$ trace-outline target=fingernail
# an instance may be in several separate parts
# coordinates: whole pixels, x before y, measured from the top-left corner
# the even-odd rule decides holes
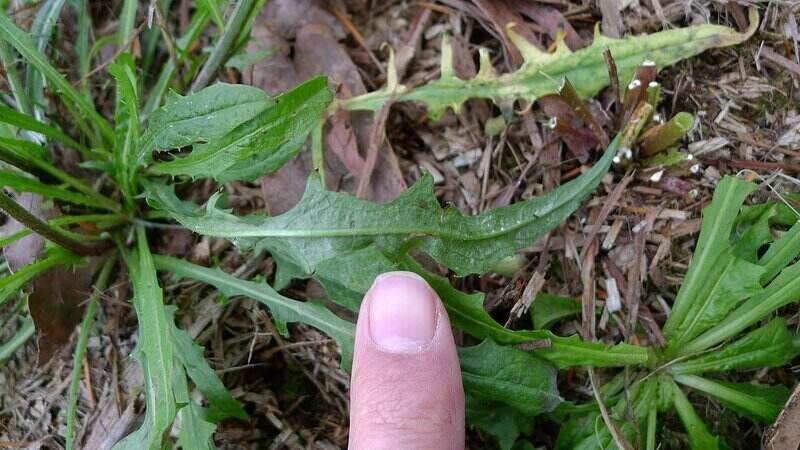
[[[435,294],[424,279],[411,272],[391,272],[378,276],[369,292],[370,303],[369,305],[370,333],[374,342],[385,351],[391,353],[420,353],[433,339],[437,323],[437,311]]]

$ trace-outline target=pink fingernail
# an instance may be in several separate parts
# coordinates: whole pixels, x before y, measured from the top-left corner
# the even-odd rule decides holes
[[[391,353],[420,353],[433,339],[437,323],[437,311],[435,294],[424,279],[411,272],[391,272],[378,276],[368,294],[370,298],[369,311],[370,334],[374,342],[385,351]]]

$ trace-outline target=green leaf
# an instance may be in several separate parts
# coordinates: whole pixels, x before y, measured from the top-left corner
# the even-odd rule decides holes
[[[767,424],[774,423],[790,395],[791,391],[784,386],[768,386],[751,383],[733,383],[708,379],[692,375],[678,375],[673,378],[678,383],[688,386],[713,397],[737,412]]]
[[[598,367],[618,366],[644,364],[648,361],[647,349],[622,343],[612,346],[582,341],[578,336],[560,337],[547,330],[517,331],[507,329],[495,321],[483,308],[483,294],[466,294],[452,287],[447,279],[437,276],[426,271],[410,258],[406,258],[399,269],[412,271],[424,278],[440,297],[448,313],[451,323],[458,328],[479,339],[491,338],[495,342],[505,345],[514,345],[537,340],[545,340],[551,344],[549,348],[535,349],[534,354],[551,362],[559,368],[583,365],[592,365]]]
[[[691,319],[690,312],[698,301],[708,300],[709,294],[716,284],[718,287],[728,265],[725,259],[721,265],[720,260],[728,249],[733,226],[739,210],[747,196],[755,189],[755,185],[733,177],[725,177],[716,188],[711,204],[704,209],[702,226],[693,258],[682,285],[674,302],[672,310],[664,327],[664,333],[668,339],[674,339],[686,326],[685,322]]]
[[[462,370],[462,377],[465,387],[479,404],[500,403],[529,417],[553,410],[563,399],[559,396],[556,383],[557,371],[553,366],[531,354],[512,347],[498,345],[488,339],[476,346],[460,348],[458,352]]]
[[[634,448],[639,448],[636,438],[641,436],[641,428],[644,424],[652,405],[657,404],[658,383],[652,379],[643,383],[639,382],[632,384],[627,390],[625,395],[619,395],[613,398],[605,398],[605,403],[611,418],[617,425],[622,434],[628,442],[633,444]],[[600,449],[618,449],[610,432],[602,418],[596,402],[592,402],[587,410],[582,404],[577,408],[573,407],[577,413],[572,415],[561,427],[556,444],[554,448],[558,450],[579,449],[583,450]],[[605,385],[599,389],[604,391]]]
[[[63,200],[72,203],[102,209],[112,210],[107,202],[102,202],[94,197],[64,189],[56,186],[44,184],[34,178],[10,171],[6,170],[0,170],[0,186],[13,189],[18,192],[26,192],[35,193],[47,198]]]
[[[720,322],[734,308],[743,300],[761,292],[763,289],[760,282],[765,267],[747,261],[735,256],[732,251],[726,251],[717,258],[714,265],[707,274],[708,278],[698,297],[694,298],[688,311],[687,317],[679,326],[674,328],[672,333],[667,339],[672,348],[679,348],[684,343]]]
[[[682,354],[691,354],[705,350],[735,336],[749,327],[763,319],[778,309],[786,305],[800,301],[800,263],[794,263],[783,270],[761,293],[750,298],[733,311],[722,321],[681,348]]]
[[[347,109],[364,109],[376,111],[391,98],[400,101],[417,101],[425,104],[433,118],[439,118],[449,106],[457,111],[463,103],[471,98],[484,98],[496,101],[519,99],[531,102],[546,95],[558,93],[562,79],[567,77],[583,97],[591,97],[610,83],[604,52],[609,51],[614,59],[620,82],[627,86],[637,67],[647,60],[653,61],[661,69],[711,48],[737,44],[749,38],[758,27],[758,16],[753,9],[750,18],[750,29],[741,34],[730,28],[714,25],[704,25],[668,30],[644,36],[630,36],[623,39],[614,39],[600,35],[597,27],[593,44],[575,52],[570,51],[562,38],[557,41],[554,53],[542,52],[509,28],[508,34],[526,61],[518,70],[512,73],[497,75],[492,65],[488,50],[481,49],[479,73],[473,79],[465,80],[457,77],[453,69],[453,51],[448,39],[443,39],[440,78],[415,89],[389,81],[384,89],[341,101],[340,106]]]
[[[765,270],[761,277],[762,284],[766,284],[770,281],[785,267],[800,254],[800,222],[796,222],[793,226],[776,241],[772,243],[765,254],[759,259],[759,264],[764,266]]]
[[[581,313],[582,305],[580,300],[572,297],[563,297],[545,293],[539,293],[535,299],[531,306],[530,312],[535,329],[546,329],[559,320],[573,315]]]
[[[58,247],[49,248],[47,257],[27,265],[10,275],[0,278],[0,306],[13,296],[19,294],[21,289],[40,274],[58,265],[62,264],[67,265],[76,263],[82,259]]]
[[[154,264],[143,228],[137,228],[137,252],[125,255],[134,295],[133,301],[139,327],[139,339],[134,355],[141,365],[144,373],[146,408],[144,420],[140,428],[115,445],[113,450],[160,450],[172,426],[176,413],[176,400],[173,391],[173,383],[175,379],[174,353],[170,336],[170,328],[163,302],[163,295],[158,283]]]
[[[458,349],[464,386],[467,393],[467,419],[469,423],[495,436],[503,449],[510,449],[521,432],[529,430],[534,417],[542,413],[552,411],[562,400],[558,393],[556,382],[557,372],[553,366],[531,354],[512,347],[498,345],[489,339],[476,346]]]
[[[177,447],[186,450],[214,450],[213,434],[216,430],[216,424],[206,420],[203,413],[203,408],[193,402],[190,396],[187,380],[187,376],[183,367],[177,366],[175,372],[175,376],[174,389],[176,401],[184,406],[179,409],[177,413],[180,420],[180,431],[178,437]]]
[[[476,400],[468,391],[465,398],[466,420],[469,425],[495,437],[501,450],[511,450],[520,434],[529,432],[533,425],[533,421],[521,413],[498,404],[489,403]]]
[[[245,296],[264,304],[278,320],[288,323],[301,322],[312,326],[326,333],[338,342],[342,352],[342,365],[346,368],[351,367],[354,342],[355,325],[336,316],[322,305],[314,303],[297,301],[282,296],[264,282],[257,282],[242,280],[227,274],[218,269],[211,269],[195,265],[188,262],[165,256],[155,256],[154,260],[160,270],[167,271],[179,277],[190,278],[210,284],[229,297],[238,296]]]
[[[706,425],[698,415],[686,396],[677,384],[669,378],[665,380],[670,385],[672,392],[673,404],[681,421],[686,429],[692,449],[712,450],[724,448],[724,445],[718,437],[711,434]]]
[[[147,197],[152,206],[166,211],[186,227],[201,234],[228,238],[245,247],[266,248],[278,261],[289,262],[307,277],[315,273],[322,262],[376,243],[380,247],[396,247],[413,244],[459,274],[484,273],[500,260],[519,249],[530,245],[569,216],[600,182],[616,152],[618,137],[594,167],[580,177],[541,197],[492,210],[477,216],[463,216],[454,208],[442,209],[436,200],[431,175],[426,175],[400,197],[387,204],[371,203],[343,193],[326,191],[316,176],[311,175],[303,199],[290,211],[282,215],[268,218],[259,216],[239,217],[214,207],[219,197],[212,197],[205,211],[194,205],[180,201],[168,186],[149,182]]]
[[[767,325],[752,331],[740,339],[727,345],[720,350],[703,354],[695,358],[680,362],[670,366],[669,371],[674,374],[699,374],[707,372],[725,372],[736,370],[756,369],[782,366],[790,362],[800,351],[793,344],[794,335],[788,329],[785,319],[781,318],[775,318]]]
[[[221,182],[237,180],[251,180],[264,174],[276,171],[287,161],[297,154],[305,142],[309,133],[320,121],[332,97],[325,77],[318,77],[305,82],[294,89],[278,97],[275,102],[253,118],[236,127],[220,139],[216,139],[203,146],[196,146],[189,155],[167,162],[156,164],[152,169],[155,173],[213,178]]]
[[[131,210],[136,192],[135,186],[135,171],[137,167],[137,157],[136,152],[139,142],[139,126],[137,81],[133,57],[126,52],[118,58],[109,68],[109,72],[113,75],[117,83],[115,118],[116,127],[114,149],[114,162],[115,176],[122,189],[123,197]],[[125,9],[131,2],[125,1]],[[134,5],[134,15],[136,10]]]
[[[757,220],[747,226],[743,226],[738,223],[739,229],[734,233],[741,236],[735,239],[735,244],[732,251],[734,255],[743,259],[748,262],[755,263],[759,261],[758,253],[763,246],[773,241],[772,232],[770,226],[770,220],[775,214],[775,208],[768,208],[764,212]]]
[[[218,141],[241,124],[250,121],[275,103],[263,90],[246,85],[218,83],[187,96],[177,96],[166,105],[155,110],[148,121],[148,127],[143,137],[141,146],[138,152],[137,163],[149,162],[153,150],[165,150]]]
[[[198,390],[203,393],[208,402],[211,409],[208,416],[214,423],[229,417],[235,417],[247,421],[248,416],[239,402],[235,400],[214,371],[209,365],[204,356],[204,350],[202,346],[195,344],[190,335],[176,326],[174,322],[176,307],[167,307],[167,319],[170,330],[170,338],[175,351],[175,356],[195,384]]]
[[[95,109],[89,100],[76,90],[66,78],[50,65],[45,55],[35,47],[29,35],[17,27],[5,11],[0,13],[0,38],[10,43],[23,57],[29,63],[43,74],[65,101],[75,106],[78,111],[90,119],[100,132],[106,141],[113,141],[114,132],[111,126]]]

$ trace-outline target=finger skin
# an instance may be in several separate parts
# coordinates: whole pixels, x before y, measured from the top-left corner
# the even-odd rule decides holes
[[[408,449],[464,450],[464,395],[458,359],[447,313],[435,292],[417,275],[404,272],[396,272],[379,278],[367,294],[361,306],[357,325],[354,362],[351,387],[350,440],[349,448],[353,450]],[[412,348],[394,347],[388,350],[373,339],[376,324],[370,324],[371,309],[378,302],[392,301],[402,305],[407,299],[412,304],[428,301],[433,305],[430,309],[435,326],[430,341],[425,345]],[[386,323],[386,319],[376,321]]]

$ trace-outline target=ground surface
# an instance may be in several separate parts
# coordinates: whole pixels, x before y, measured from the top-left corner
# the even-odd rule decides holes
[[[701,210],[721,176],[749,168],[778,190],[799,192],[800,152],[800,68],[797,57],[799,6],[784,2],[651,0],[539,1],[442,0],[434,2],[348,0],[339,2],[270,0],[254,28],[252,49],[270,49],[271,55],[239,73],[230,70],[220,76],[226,81],[250,83],[276,94],[315,74],[327,73],[343,98],[379,88],[385,82],[386,42],[397,52],[402,82],[416,85],[438,76],[441,37],[445,32],[454,38],[458,74],[474,74],[478,45],[492,49],[498,70],[507,71],[519,64],[519,55],[504,42],[504,24],[515,21],[521,34],[534,38],[546,47],[553,42],[547,31],[564,19],[576,30],[571,46],[589,43],[594,23],[601,20],[606,34],[646,33],[694,23],[718,23],[740,28],[746,24],[745,5],[758,2],[763,25],[745,45],[710,51],[661,72],[659,79],[665,87],[664,115],[688,110],[699,118],[685,145],[700,165],[693,172],[688,165],[669,170],[655,183],[647,171],[630,172],[617,168],[578,213],[524,253],[525,265],[513,278],[491,275],[454,280],[463,289],[487,292],[486,307],[499,322],[520,328],[530,325],[527,318],[509,320],[509,314],[532,276],[544,278],[543,291],[579,297],[582,289],[578,258],[591,227],[598,224],[601,249],[595,260],[600,298],[607,278],[616,279],[622,293],[640,291],[640,318],[651,340],[658,340],[666,302],[678,289],[695,243]],[[265,310],[248,299],[236,299],[220,308],[218,293],[200,284],[163,279],[167,298],[180,306],[179,323],[197,337],[227,385],[251,414],[251,422],[229,421],[221,426],[215,442],[223,449],[266,448],[346,448],[347,439],[348,377],[338,367],[338,348],[325,335],[304,326],[294,327],[289,341],[278,337]],[[547,116],[539,104],[517,116],[497,136],[485,133],[485,120],[501,115],[499,108],[484,101],[471,101],[460,116],[449,113],[439,122],[431,123],[417,104],[398,104],[385,120],[389,144],[382,149],[366,196],[379,201],[388,201],[417,179],[423,169],[436,173],[439,200],[457,205],[464,213],[476,213],[544,192],[575,176],[586,157],[594,158],[597,150],[568,147],[544,126]],[[79,438],[87,449],[104,448],[141,408],[132,389],[141,376],[128,356],[135,344],[135,317],[128,303],[129,286],[119,285],[102,302],[105,332],[90,339],[81,401]],[[43,365],[36,367],[36,345],[31,342],[0,368],[0,448],[60,448],[66,390],[71,369],[70,346]],[[273,276],[273,261],[267,256],[242,255],[226,241],[202,238],[185,231],[164,230],[156,245],[160,251],[201,263],[218,262],[229,272],[244,277]],[[373,119],[365,114],[334,121],[325,138],[331,186],[354,193],[367,151]],[[255,184],[234,183],[226,188],[237,211],[285,212],[301,195],[310,160],[302,156],[278,173]],[[716,431],[737,448],[757,448],[762,430],[703,399],[696,403]],[[590,398],[584,375],[571,372],[560,380],[561,395],[577,401]],[[547,447],[555,441],[557,426],[543,419],[533,443]],[[288,292],[296,298],[320,297],[318,285],[297,283]],[[749,375],[790,383],[797,375],[787,368]],[[178,28],[194,1],[176,2],[170,19]],[[623,333],[600,316],[598,334],[611,341]],[[97,21],[113,28],[113,3],[96,8]],[[495,448],[491,439],[470,431],[468,448]],[[65,13],[58,34],[73,36],[75,18]],[[201,200],[211,194],[213,185],[198,185],[194,196]],[[643,270],[636,287],[626,286],[633,268]],[[56,50],[69,54],[69,39],[56,39]],[[601,208],[609,201],[617,206],[599,223]],[[578,320],[560,325],[565,334],[581,326]],[[798,324],[797,309],[784,312],[792,324]],[[0,331],[4,339],[16,330],[8,323]],[[647,226],[645,238],[636,243],[635,231]],[[601,111],[608,101],[602,94],[595,103]],[[771,191],[764,186],[757,195],[768,199]]]

